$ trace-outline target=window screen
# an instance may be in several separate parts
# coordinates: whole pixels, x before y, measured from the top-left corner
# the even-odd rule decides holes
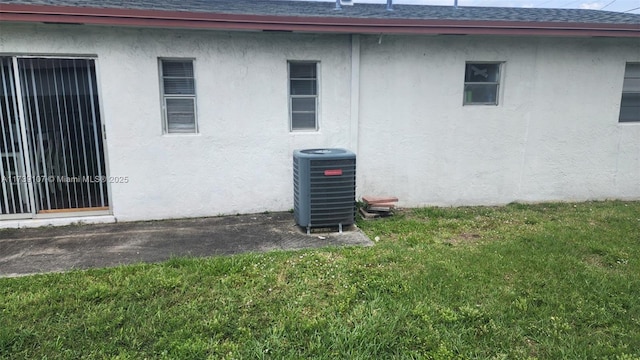
[[[289,90],[290,130],[317,130],[317,120],[318,116],[317,112],[318,104],[318,62],[289,62]]]
[[[640,122],[640,63],[627,63],[625,71],[619,119],[619,122]]]
[[[164,133],[197,133],[196,112],[196,102],[195,83],[193,65],[193,60],[172,60],[160,59],[160,71],[162,90],[163,109],[164,121]]]

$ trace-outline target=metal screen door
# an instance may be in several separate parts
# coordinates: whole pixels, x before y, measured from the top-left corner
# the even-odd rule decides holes
[[[0,72],[0,123],[0,171],[2,175],[0,191],[0,218],[26,217],[38,214],[94,210],[108,210],[108,202],[103,140],[94,59],[82,59],[21,57],[0,57],[2,68]]]

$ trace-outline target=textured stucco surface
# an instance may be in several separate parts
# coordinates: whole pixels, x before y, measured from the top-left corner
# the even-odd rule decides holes
[[[640,61],[640,43],[635,40],[587,39],[442,37],[365,37],[361,38],[360,167],[360,188],[367,193],[389,193],[399,196],[402,204],[410,206],[424,205],[501,204],[517,201],[533,202],[554,200],[621,199],[640,199],[640,123],[618,124],[618,117],[625,62]],[[462,106],[465,61],[504,61],[499,106]]]
[[[85,54],[97,56],[103,119],[107,136],[108,169],[111,176],[128,176],[129,184],[111,184],[113,213],[119,221],[204,216],[292,209],[292,151],[299,148],[344,146],[349,137],[350,40],[348,36],[327,36],[262,33],[190,32],[175,31],[21,25],[13,26],[3,25],[0,34],[0,53],[67,55]],[[199,135],[163,135],[158,74],[158,57],[194,58]],[[318,60],[321,67],[320,132],[289,132],[287,85],[287,60]]]
[[[143,220],[285,210],[292,209],[292,150],[319,147],[346,147],[358,154],[358,195],[398,195],[402,206],[481,204],[500,204],[516,201],[538,201],[640,198],[640,123],[622,125],[617,122],[625,61],[640,61],[640,45],[637,40],[427,36],[360,36],[359,62],[352,64],[352,40],[346,35],[195,31],[179,31],[55,25],[0,24],[0,54],[85,55],[96,56],[103,120],[106,130],[107,163],[110,176],[128,176],[128,184],[110,184],[113,217],[120,221]],[[163,135],[157,61],[161,57],[195,58],[195,70],[199,135]],[[316,132],[288,132],[287,60],[320,60],[320,130]],[[500,101],[499,106],[462,106],[465,61],[504,61]],[[359,93],[350,90],[359,84]]]

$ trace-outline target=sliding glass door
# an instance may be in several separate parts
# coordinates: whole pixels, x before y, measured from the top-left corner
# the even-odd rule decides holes
[[[25,151],[22,139],[21,130],[16,83],[12,59],[7,57],[0,57],[0,79],[2,83],[0,87],[0,192],[0,215],[31,214],[31,202],[29,197],[25,161]]]
[[[3,141],[0,168],[3,172],[2,201],[0,216],[73,212],[92,210],[108,210],[108,202],[103,138],[96,80],[94,59],[74,59],[25,57],[11,58],[5,56],[2,60],[2,133],[0,137]]]

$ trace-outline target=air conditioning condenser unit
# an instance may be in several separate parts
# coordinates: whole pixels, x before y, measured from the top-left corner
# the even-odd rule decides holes
[[[314,149],[296,150],[293,155],[294,191],[294,214],[295,220],[298,225],[307,229],[308,234],[313,227],[338,227],[341,232],[344,225],[350,225],[354,223],[356,208],[355,204],[356,154],[348,150],[337,148],[326,148],[324,149]]]

